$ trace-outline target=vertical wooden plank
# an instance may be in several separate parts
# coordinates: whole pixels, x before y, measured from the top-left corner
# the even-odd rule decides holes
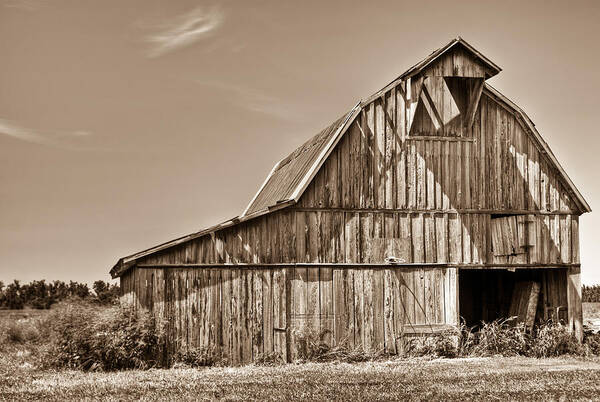
[[[411,268],[402,271],[403,284],[403,288],[401,293],[403,304],[402,302],[402,306],[404,315],[403,325],[411,325],[416,324],[416,317],[415,313],[417,306],[415,294],[415,278],[417,269]]]
[[[434,270],[434,289],[435,293],[434,298],[434,323],[441,324],[445,323],[445,310],[444,306],[445,300],[445,279],[446,273],[444,268],[437,268],[437,266]]]
[[[308,267],[307,270],[307,303],[308,325],[311,331],[317,334],[319,334],[321,330],[320,325],[320,305],[319,282],[319,268]]]
[[[342,269],[334,269],[332,274],[333,282],[333,302],[334,324],[334,345],[341,345],[347,337],[347,328],[346,324],[348,319],[347,312],[345,294],[347,285],[344,281]]]
[[[240,316],[241,334],[240,338],[241,352],[241,363],[248,363],[252,361],[252,309],[253,311],[252,273],[251,269],[241,269],[241,276],[240,307]]]
[[[338,145],[339,149],[339,174],[340,172],[339,182],[342,190],[340,205],[344,208],[352,208],[352,192],[353,188],[352,181],[353,180],[352,173],[353,156],[351,147],[352,127],[350,127],[346,135],[342,139]]]
[[[411,223],[411,219],[409,214],[401,213],[403,214],[398,214],[399,227],[398,230],[399,243],[398,245],[399,249],[396,256],[400,259],[401,262],[412,262],[412,248]]]
[[[375,268],[370,271],[372,271],[372,289],[373,293],[372,298],[373,320],[372,324],[373,328],[372,346],[374,351],[382,351],[385,346],[384,309],[384,286],[383,269]]]
[[[460,218],[459,214],[448,214],[449,224],[449,257],[451,263],[458,263],[462,262],[462,232]]]
[[[486,110],[486,103],[485,99],[480,99],[479,109],[477,113],[478,117],[475,123],[477,126],[478,139],[477,145],[480,148],[476,151],[478,155],[478,170],[477,174],[478,178],[478,208],[483,209],[487,208],[486,197],[487,199],[486,188]]]
[[[359,220],[359,214],[352,212],[345,212],[344,216],[345,222],[345,228],[344,232],[345,236],[345,261],[349,263],[360,262],[360,243]]]
[[[309,262],[308,242],[308,223],[307,216],[308,212],[304,212],[298,211],[296,214],[296,254],[297,262]]]
[[[551,215],[549,218],[550,227],[551,231],[550,232],[551,240],[549,256],[549,262],[560,262],[560,215]]]
[[[424,306],[425,310],[425,322],[429,324],[434,324],[436,321],[436,289],[435,274],[436,268],[425,268],[424,271],[424,296],[425,302]]]
[[[327,160],[326,165],[327,180],[325,184],[327,198],[326,205],[330,207],[340,207],[340,198],[342,190],[338,185],[339,181],[338,181],[340,173],[338,171],[338,163],[339,151],[342,147],[337,147],[330,155]]]
[[[458,294],[459,290],[458,285],[458,268],[446,268],[446,280],[447,285],[445,289],[445,295],[444,299],[445,303],[445,324],[458,325],[459,323],[459,308],[458,301],[459,303]]]
[[[320,227],[321,211],[312,211],[307,213],[308,215],[308,250],[309,262],[317,262],[321,261],[321,257],[319,253],[321,244],[320,237]]]
[[[578,223],[579,217],[574,214],[571,219],[571,233],[572,255],[572,263],[580,263],[579,239],[579,227]]]
[[[384,172],[385,174],[385,137],[384,106],[381,98],[374,101],[375,107],[375,133],[374,152],[373,177],[375,201],[374,205],[378,208],[385,208],[385,185],[386,187]]]
[[[364,325],[364,295],[365,295],[363,283],[363,269],[357,268],[353,269],[354,289],[354,316],[355,318],[354,323],[355,333],[354,331],[355,345],[357,347],[361,347],[366,348]]]
[[[425,292],[425,271],[423,267],[415,269],[414,285],[413,292],[414,292],[415,310],[415,324],[427,324]]]
[[[424,239],[425,237],[423,227],[423,214],[411,214],[411,231],[413,262],[425,262],[424,243]]]
[[[445,141],[441,149],[442,155],[442,173],[441,177],[442,183],[441,187],[442,195],[442,209],[447,210],[454,207],[454,200],[450,199],[451,190],[450,189],[451,183],[450,178],[452,173],[450,161],[450,143]]]
[[[263,297],[262,302],[263,310],[262,308],[263,326],[263,354],[268,355],[274,352],[273,343],[274,332],[273,325],[274,320],[273,317],[273,288],[272,279],[274,270],[267,268],[262,270],[262,281]]]
[[[434,207],[437,209],[443,209],[443,203],[442,199],[443,195],[442,186],[442,160],[441,156],[442,152],[442,143],[439,141],[434,141],[433,144],[434,145],[433,152],[433,168],[434,170],[433,177],[435,184],[435,198]]]
[[[395,304],[395,299],[398,295],[395,290],[397,286],[397,280],[391,268],[386,268],[384,271],[384,281],[383,285],[384,295],[384,313],[383,317],[384,321],[384,328],[385,352],[393,354],[397,352],[396,347],[395,312],[394,308]]]
[[[449,261],[448,256],[448,218],[447,214],[436,214],[435,217],[436,244],[437,258],[437,262],[446,263]]]
[[[375,147],[376,147],[374,135],[374,103],[372,102],[366,108],[366,113],[363,120],[364,124],[364,135],[362,146],[362,157],[364,173],[363,177],[365,196],[365,203],[364,207],[369,208],[375,207],[375,202],[374,198],[375,190],[374,177]]]
[[[385,175],[386,179],[385,186],[385,208],[395,208],[397,204],[396,173],[396,149],[395,119],[396,104],[395,87],[386,93],[385,102]]]
[[[433,214],[424,214],[425,232],[425,262],[431,263],[437,261],[437,251],[436,247],[437,243],[436,238],[435,223],[435,219]]]
[[[561,262],[566,263],[571,263],[571,250],[572,246],[571,241],[571,215],[561,215],[559,219],[560,229],[560,256]]]
[[[455,162],[456,170],[452,178],[455,182],[454,193],[454,202],[455,208],[459,209],[464,207],[463,178],[464,174],[465,166],[463,166],[464,160],[463,162],[462,147],[461,142],[457,142],[454,144],[455,158]]]
[[[221,303],[221,270],[217,268],[211,268],[210,271],[211,303],[211,344],[215,346],[217,350],[222,351],[222,315],[223,307]]]
[[[415,141],[408,142],[410,149],[410,154],[407,154],[407,196],[408,208],[411,209],[417,207],[416,192],[417,181],[416,168],[417,154]]]
[[[396,109],[397,123],[395,133],[395,164],[396,168],[395,183],[397,196],[396,197],[396,206],[400,209],[405,208],[407,204],[406,160],[406,143],[404,142],[405,124],[405,104],[401,88],[400,86],[396,92]]]
[[[403,341],[402,337],[404,329],[405,318],[407,307],[406,302],[406,285],[404,277],[406,275],[406,271],[398,268],[391,268],[389,271],[391,275],[391,288],[390,292],[391,300],[391,306],[393,317],[392,323],[393,327],[392,331],[390,331],[393,336],[391,337],[386,337],[388,352],[393,353],[401,353],[403,350]]]
[[[272,286],[273,306],[273,351],[281,357],[283,361],[289,361],[287,356],[286,347],[286,335],[288,324],[286,318],[286,308],[287,304],[286,295],[286,269],[275,269],[273,272]],[[293,272],[293,268],[289,270]]]
[[[436,207],[435,200],[435,181],[436,177],[434,176],[435,172],[434,163],[434,143],[431,141],[425,141],[425,160],[426,182],[426,205],[427,209],[433,209]]]
[[[351,130],[350,132],[351,136],[352,162],[352,207],[359,208],[364,205],[363,180],[362,152],[361,147],[363,133],[360,125],[361,123],[363,114],[361,113],[355,120],[355,121],[351,126]]]
[[[360,213],[360,254],[361,262],[372,262],[372,249],[373,229],[373,223],[374,217],[373,213]]]
[[[426,192],[427,180],[427,176],[425,160],[425,141],[416,141],[417,146],[416,151],[417,151],[416,158],[416,185],[417,208],[421,209],[425,209],[427,207],[426,202],[427,195]]]
[[[529,141],[528,146],[528,194],[531,201],[530,204],[536,209],[545,209],[545,202],[541,204],[539,189],[541,188],[537,185],[538,181],[539,164],[538,157],[538,152],[535,144],[531,141]],[[545,168],[540,179],[546,182],[547,178]]]
[[[471,255],[471,241],[472,243],[471,234],[471,214],[461,214],[460,217],[462,221],[462,232],[463,254],[463,263],[468,264],[472,262]]]
[[[363,297],[364,301],[363,308],[363,322],[364,346],[366,350],[373,350],[374,340],[374,308],[373,299],[374,287],[373,268],[365,268],[362,273],[363,275],[363,291],[364,293]]]
[[[231,349],[232,339],[232,330],[231,307],[232,299],[231,272],[231,268],[224,268],[221,273],[222,303],[221,311],[222,317],[221,337],[222,341],[222,355],[225,360],[231,363],[232,355]],[[195,327],[199,326],[196,322]]]
[[[321,267],[319,270],[319,289],[320,303],[319,308],[320,322],[320,326],[323,336],[322,341],[331,346],[334,346],[334,324],[333,297],[333,272],[332,268],[326,267]]]
[[[263,270],[259,269],[252,269],[253,290],[253,294],[252,294],[254,305],[252,317],[252,355],[253,361],[264,354],[264,338],[263,327],[264,323],[263,308]]]
[[[237,365],[242,362],[242,348],[241,344],[242,328],[242,324],[241,320],[242,316],[240,295],[241,297],[241,270],[236,268],[231,268],[231,327],[231,345],[230,347],[232,364]]]
[[[292,312],[291,316],[292,320],[290,324],[292,328],[291,350],[292,356],[289,357],[292,359],[297,359],[296,350],[297,343],[296,338],[297,333],[305,331],[308,327],[308,281],[308,269],[305,267],[296,267],[293,270],[294,274],[291,280],[291,292],[292,298],[291,302]]]
[[[571,267],[566,271],[568,314],[568,324],[570,329],[580,341],[583,339],[583,323],[581,291],[580,268],[578,267]]]

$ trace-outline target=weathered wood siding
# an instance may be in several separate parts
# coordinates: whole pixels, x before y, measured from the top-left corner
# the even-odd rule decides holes
[[[250,362],[265,354],[277,353],[285,360],[293,360],[301,347],[297,337],[307,333],[320,334],[325,342],[331,345],[345,344],[375,351],[384,350],[391,353],[400,351],[406,339],[416,334],[445,330],[458,323],[457,268],[413,267],[409,269],[376,267],[346,268],[293,266],[286,268],[134,268],[121,277],[123,304],[137,309],[150,311],[165,325],[169,355],[192,348],[212,348],[235,364]]]
[[[512,256],[494,256],[492,249],[491,215],[487,213],[429,212],[398,212],[391,210],[377,210],[370,213],[366,210],[304,209],[289,209],[276,212],[232,227],[141,259],[139,264],[260,263],[323,262],[334,263],[384,263],[386,256],[392,255],[407,263],[505,264],[552,264],[579,263],[578,216],[558,214],[533,214],[528,221],[521,222],[523,234],[531,237],[532,246],[522,249],[523,253]]]
[[[491,95],[484,92],[479,103],[472,128],[461,131],[462,136],[408,136],[404,115],[409,113],[398,88],[370,103],[356,119],[305,192],[298,206],[312,208],[339,208],[421,210],[477,210],[490,211],[512,210],[551,213],[579,212],[573,204],[564,184],[551,164],[516,116]]]
[[[373,239],[399,239],[401,244],[400,257],[407,262],[491,263],[579,263],[578,211],[557,172],[518,119],[499,101],[484,93],[477,108],[473,125],[462,137],[425,136],[415,137],[408,135],[406,119],[410,112],[399,87],[374,100],[355,121],[315,177],[296,206],[240,224],[146,258],[141,263],[215,263],[340,262],[383,262],[383,254],[380,259],[373,256]],[[492,255],[490,221],[492,213],[529,213],[525,231],[534,240],[525,253],[517,256],[500,258]]]

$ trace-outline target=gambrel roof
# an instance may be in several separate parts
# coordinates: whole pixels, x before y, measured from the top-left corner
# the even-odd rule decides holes
[[[300,198],[317,173],[349,127],[365,106],[384,94],[390,89],[420,72],[451,49],[461,46],[469,52],[484,65],[486,78],[497,74],[501,69],[459,37],[453,40],[445,46],[435,51],[380,90],[366,99],[359,102],[348,112],[299,147],[281,161],[277,162],[256,194],[241,215],[216,225],[170,241],[120,259],[110,271],[113,277],[119,276],[141,258],[237,224],[295,204]],[[546,155],[559,173],[581,212],[590,212],[591,208],[566,173],[527,115],[516,105],[498,91],[486,83],[484,87],[484,93],[503,104],[514,113],[525,129],[535,140],[541,152]]]

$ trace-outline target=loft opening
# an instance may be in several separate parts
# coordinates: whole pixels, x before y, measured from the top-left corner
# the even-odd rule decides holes
[[[409,137],[465,137],[473,124],[484,84],[483,78],[428,76],[424,77],[409,85],[413,87],[413,92],[418,96],[413,118],[410,123]]]

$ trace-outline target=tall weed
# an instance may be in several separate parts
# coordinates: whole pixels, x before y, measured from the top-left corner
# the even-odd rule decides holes
[[[141,313],[135,314],[129,310],[116,307],[102,308],[86,303],[78,304],[61,304],[40,323],[40,332],[48,340],[43,352],[43,362],[46,366],[93,370],[144,369],[161,365],[164,348],[164,337],[161,329],[157,325],[153,317],[148,314]]]

